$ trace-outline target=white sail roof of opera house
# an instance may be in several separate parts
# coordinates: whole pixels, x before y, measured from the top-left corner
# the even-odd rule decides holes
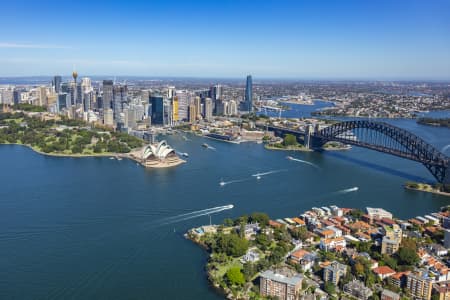
[[[146,159],[153,155],[155,157],[161,159],[165,158],[171,153],[175,153],[175,150],[170,146],[169,146],[165,140],[160,141],[156,146],[152,145],[151,144],[146,146],[143,151],[142,158]]]

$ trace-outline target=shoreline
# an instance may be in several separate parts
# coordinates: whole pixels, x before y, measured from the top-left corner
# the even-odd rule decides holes
[[[132,151],[129,153],[102,153],[94,154],[96,153],[90,154],[73,154],[51,153],[46,153],[42,151],[38,150],[34,148],[30,145],[17,143],[0,143],[0,145],[16,145],[25,147],[30,149],[36,153],[46,156],[61,158],[91,158],[100,157],[104,158],[106,157],[123,158],[131,160],[137,163],[147,169],[155,169],[168,168],[175,167],[184,163],[186,163],[186,161],[178,157],[179,161],[166,163],[164,162],[160,162],[156,164],[145,164],[139,159],[132,155]]]
[[[234,299],[232,296],[232,291],[227,288],[227,289],[224,288],[219,285],[211,280],[211,274],[207,269],[206,265],[205,264],[204,269],[204,270],[207,276],[208,285],[216,292],[221,295],[230,300]],[[205,251],[208,257],[208,261],[211,257],[212,253],[210,248],[205,244],[200,241],[193,238],[189,235],[189,229],[188,232],[184,234],[185,239],[189,240],[199,247]]]
[[[436,194],[438,195],[450,197],[450,192],[444,192],[434,189],[435,188],[427,189],[415,188],[405,185],[404,184],[404,188],[407,190],[423,192],[427,193]]]
[[[14,145],[23,146],[28,148],[39,154],[47,156],[58,157],[78,158],[91,157],[101,157],[118,156],[124,158],[130,158],[124,153],[105,153],[79,154],[51,153],[47,153],[36,149],[30,145],[26,144],[16,143],[0,143],[0,145]]]
[[[314,150],[307,148],[304,147],[300,148],[280,148],[268,145],[267,143],[265,146],[264,144],[264,148],[268,150],[288,151],[305,152],[313,152]]]

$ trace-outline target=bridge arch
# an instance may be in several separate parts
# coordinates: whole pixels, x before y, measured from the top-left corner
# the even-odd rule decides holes
[[[422,163],[431,173],[435,177],[437,181],[446,185],[450,185],[450,170],[449,166],[450,158],[445,155],[424,140],[408,131],[384,122],[379,122],[367,120],[357,120],[341,122],[317,131],[312,134],[312,148],[320,148],[327,142],[334,141],[366,148],[416,161]]]

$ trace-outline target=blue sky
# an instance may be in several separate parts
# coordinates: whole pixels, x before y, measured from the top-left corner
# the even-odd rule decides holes
[[[258,77],[319,79],[450,79],[450,0],[388,0],[328,1],[314,0],[272,1],[268,0],[226,1],[213,0],[205,1],[84,1],[26,1],[2,1],[0,12],[0,76],[70,74],[74,65],[81,75],[191,76],[198,77],[242,77],[248,73]]]

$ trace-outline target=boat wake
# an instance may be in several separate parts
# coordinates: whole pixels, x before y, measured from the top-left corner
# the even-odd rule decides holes
[[[228,185],[233,183],[237,183],[247,181],[250,179],[239,179],[237,180],[225,181],[221,180],[219,183],[220,186],[223,186]]]
[[[274,170],[266,172],[253,174],[250,176],[255,177],[259,180],[260,179],[264,176],[281,172],[286,171],[285,169],[280,169],[282,170]]]
[[[308,161],[303,160],[295,158],[291,156],[287,156],[286,158],[290,160],[306,164],[311,166],[315,168],[320,170],[321,168],[317,165]]]
[[[228,205],[215,207],[196,211],[171,217],[160,219],[156,225],[160,225],[159,226],[172,224],[188,220],[207,215],[218,213],[227,210],[231,209],[235,206],[231,204]]]
[[[333,194],[345,194],[358,191],[360,189],[357,187],[351,187],[353,188],[349,188],[337,191],[332,193]]]

